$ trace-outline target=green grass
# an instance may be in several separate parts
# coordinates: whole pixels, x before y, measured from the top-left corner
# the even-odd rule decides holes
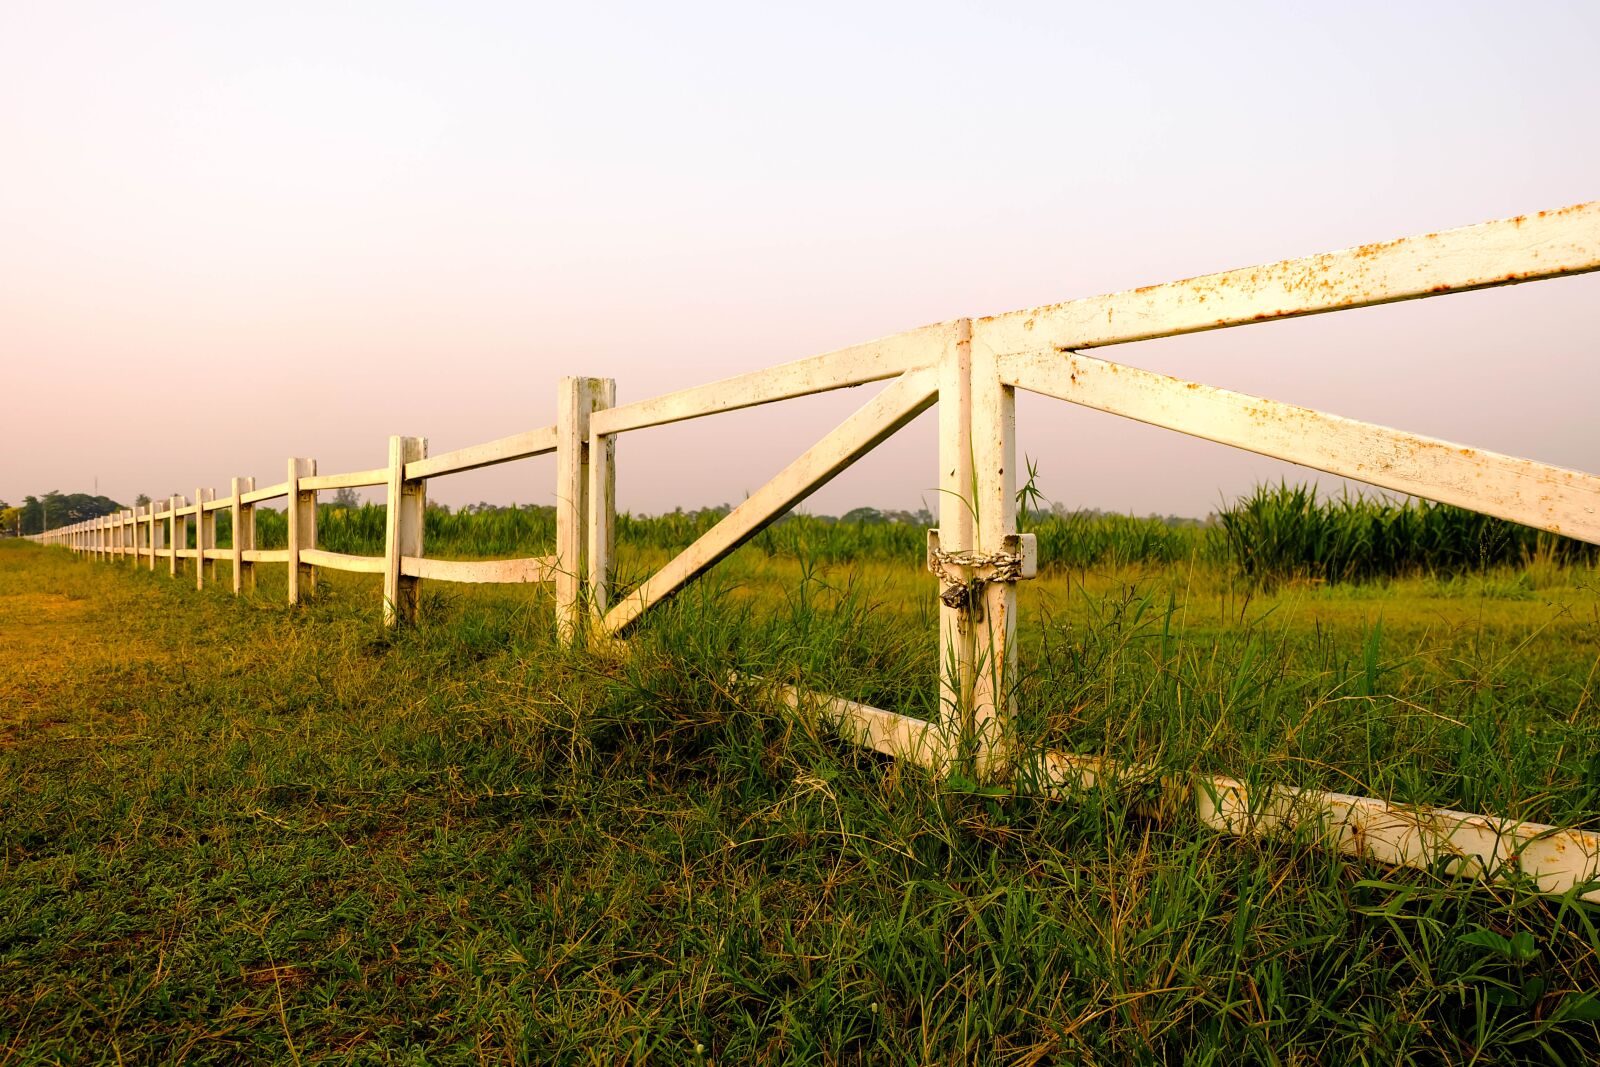
[[[29,545],[0,542],[0,1063],[202,1060],[1084,1063],[1580,1062],[1600,1046],[1600,906],[1362,864],[1292,839],[1240,841],[1208,833],[1183,812],[1152,816],[1138,789],[1107,788],[1064,803],[966,792],[835,741],[727,681],[729,669],[788,677],[915,714],[931,712],[933,581],[896,559],[821,560],[745,548],[647,623],[622,661],[556,649],[547,595],[540,590],[427,587],[421,627],[385,634],[372,578],[334,575],[302,610],[285,609],[280,566],[250,599]],[[1530,565],[1366,584],[1256,583],[1196,559],[1159,567],[1058,565],[1024,588],[1022,707],[1030,740],[1121,756],[1591,826],[1600,812],[1600,582],[1587,566]],[[622,541],[621,568],[636,577],[672,548],[645,538]]]

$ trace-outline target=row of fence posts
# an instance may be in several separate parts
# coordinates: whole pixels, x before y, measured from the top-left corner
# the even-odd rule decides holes
[[[268,551],[257,549],[255,478],[233,477],[230,496],[219,501],[213,489],[197,488],[192,502],[181,495],[33,535],[33,541],[62,546],[100,560],[135,559],[154,572],[163,559],[172,578],[180,576],[182,559],[193,558],[196,589],[221,581],[215,564],[231,560],[233,594],[255,591],[257,564],[283,562],[287,567],[287,601],[296,605],[315,590],[317,566],[307,558],[317,552],[317,488],[303,484],[317,475],[316,460],[297,456],[287,460],[285,491],[268,498],[287,500],[286,548]],[[556,428],[556,543],[550,571],[555,594],[557,633],[568,644],[579,631],[587,602],[600,610],[605,604],[614,525],[614,440],[593,440],[589,430],[590,413],[615,403],[615,382],[609,379],[567,377],[560,379]],[[396,435],[389,438],[382,618],[387,625],[416,621],[421,578],[405,573],[404,559],[423,557],[427,478],[407,478],[406,464],[427,458],[426,438]],[[217,547],[217,513],[225,507],[230,511],[233,544],[225,550]],[[195,524],[194,549],[188,549],[190,520]],[[591,466],[592,449],[603,462]],[[600,513],[592,516],[591,497]]]

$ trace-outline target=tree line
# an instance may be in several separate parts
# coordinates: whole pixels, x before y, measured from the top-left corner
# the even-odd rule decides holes
[[[58,491],[52,491],[39,497],[28,494],[20,505],[12,505],[0,500],[0,530],[3,536],[28,536],[126,509],[123,505],[105,496],[81,493],[64,494]]]

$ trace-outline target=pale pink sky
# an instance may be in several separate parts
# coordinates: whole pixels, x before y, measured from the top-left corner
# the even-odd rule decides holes
[[[312,455],[326,472],[381,465],[389,433],[423,434],[436,452],[554,421],[553,381],[563,373],[613,376],[627,401],[914,327],[1579,202],[1600,196],[1600,4],[1016,4],[562,5],[384,4],[9,4],[0,10],[0,373],[8,445],[0,455],[0,498],[93,487],[120,500],[226,486],[235,473],[280,481],[287,455]],[[1110,358],[1566,466],[1600,470],[1600,276],[1591,276],[1105,350]],[[1307,472],[1054,402],[1023,400],[1018,431],[1047,496],[1078,506],[1200,514],[1259,480]],[[646,512],[740,500],[870,395],[857,390],[625,436],[619,448],[619,503]],[[936,471],[930,414],[811,499],[811,511],[932,503]],[[554,466],[540,460],[432,482],[429,495],[444,501],[550,501]]]

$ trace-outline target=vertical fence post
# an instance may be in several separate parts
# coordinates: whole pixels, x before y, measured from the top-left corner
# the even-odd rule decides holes
[[[164,522],[158,522],[156,515],[156,503],[152,502],[150,509],[149,551],[147,561],[149,570],[154,573],[157,555],[165,546],[165,540],[166,526]]]
[[[316,548],[316,491],[301,491],[299,483],[300,478],[316,475],[316,460],[306,458],[290,458],[287,465],[288,587],[288,603],[297,604],[314,590],[315,576],[314,568],[301,562],[301,551]]]
[[[232,531],[233,592],[238,597],[248,584],[254,590],[254,562],[246,562],[243,557],[244,550],[255,550],[255,505],[242,502],[243,494],[254,490],[254,477],[233,477],[231,484],[231,497],[230,516]]]
[[[614,549],[615,523],[615,435],[599,435],[591,432],[588,437],[587,536],[587,560],[588,604],[592,619],[599,620],[608,606],[611,561]],[[612,407],[616,402],[616,384],[614,379],[592,379],[590,413]]]
[[[207,564],[206,551],[215,543],[215,512],[206,510],[204,505],[214,499],[215,494],[213,489],[196,488],[195,494],[195,586],[197,590],[203,589]]]
[[[423,437],[397,436],[390,437],[388,492],[385,535],[385,557],[383,619],[385,625],[416,622],[420,579],[403,574],[403,558],[420,557],[423,552],[423,530],[426,483],[424,479],[406,479],[405,463],[427,457],[427,441]]]
[[[586,486],[585,454],[588,444],[588,418],[591,394],[584,379],[563,376],[558,383],[556,504],[557,514],[556,543],[555,606],[557,635],[561,643],[570,645],[576,638],[582,605],[582,553],[585,546]]]
[[[136,521],[137,509],[131,509],[120,512],[121,526],[119,541],[120,545],[120,554],[131,561],[136,555]]]
[[[996,352],[981,342],[972,346],[971,439],[974,478],[977,488],[976,549],[989,554],[1006,551],[1006,539],[1016,534],[1015,389],[1000,381]],[[1014,724],[1017,653],[1015,640],[1016,588],[1013,582],[997,581],[982,585],[982,621],[975,626],[978,644],[973,703],[973,727],[977,742],[977,772],[985,778],[1003,774],[1009,757]]]
[[[171,577],[177,577],[179,570],[179,561],[178,552],[187,546],[187,519],[178,512],[187,503],[181,495],[173,495],[170,501],[171,514],[169,519],[168,540],[169,573]]]
[[[939,514],[938,547],[947,552],[970,551],[975,545],[974,510],[978,505],[973,477],[971,320],[958,320],[941,353],[938,412],[939,424]],[[977,645],[970,609],[941,602],[938,611],[939,712],[941,729],[956,747],[952,754],[964,762],[974,757],[973,691]],[[971,577],[963,568],[960,578]],[[962,773],[973,773],[969,766]]]

